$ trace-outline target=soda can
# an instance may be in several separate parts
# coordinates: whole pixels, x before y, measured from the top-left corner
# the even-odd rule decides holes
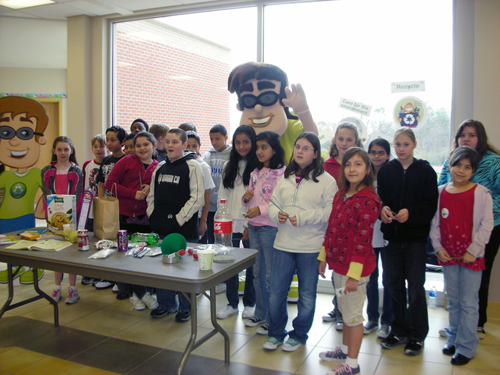
[[[118,230],[117,233],[117,243],[118,251],[127,251],[128,249],[128,240],[127,231],[125,230]]]
[[[84,229],[85,230],[79,230],[77,236],[78,251],[88,251],[89,249],[89,239],[88,230]]]

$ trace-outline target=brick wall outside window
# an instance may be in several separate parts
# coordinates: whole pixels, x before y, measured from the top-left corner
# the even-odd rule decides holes
[[[229,60],[230,49],[155,20],[119,23],[116,32],[115,95],[116,125],[122,126],[129,133],[132,120],[142,118],[150,124],[163,123],[175,128],[181,123],[189,121],[195,124],[202,141],[202,154],[210,148],[209,129],[216,124],[222,124],[229,130],[229,101],[230,95],[227,89],[227,79],[230,71]]]

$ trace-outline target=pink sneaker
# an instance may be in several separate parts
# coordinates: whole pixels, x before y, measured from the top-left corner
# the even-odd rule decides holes
[[[348,364],[344,363],[340,363],[335,370],[327,373],[327,375],[355,375],[360,374],[360,369],[359,365],[355,368],[351,368]]]
[[[61,297],[61,290],[59,289],[54,289],[52,295],[52,300],[53,298],[56,303],[58,303],[60,301]]]
[[[65,301],[66,304],[75,304],[80,298],[78,291],[75,289],[69,288],[68,291],[68,296]]]

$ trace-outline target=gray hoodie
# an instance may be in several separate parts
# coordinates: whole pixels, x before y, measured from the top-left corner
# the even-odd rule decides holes
[[[218,198],[218,194],[219,190],[222,180],[222,174],[224,163],[229,160],[229,158],[232,147],[231,145],[227,145],[226,149],[220,153],[212,147],[210,150],[205,153],[204,158],[205,162],[210,166],[211,170],[211,174],[215,187],[211,190],[210,199],[210,203],[209,212],[216,212],[217,208]]]

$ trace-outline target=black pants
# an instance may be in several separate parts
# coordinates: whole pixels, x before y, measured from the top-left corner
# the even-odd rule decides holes
[[[391,327],[391,332],[400,337],[406,337],[411,340],[424,341],[429,331],[427,304],[424,283],[425,285],[426,244],[415,242],[396,242],[390,241],[386,248],[384,273],[386,276],[386,285],[391,296],[394,318]],[[406,280],[408,284],[408,300],[405,282]]]
[[[479,314],[478,327],[483,327],[487,321],[487,315],[488,295],[491,273],[496,255],[497,255],[500,245],[500,225],[494,226],[494,228],[490,237],[489,243],[486,245],[484,258],[485,262],[485,269],[482,274],[481,284],[479,291]]]

